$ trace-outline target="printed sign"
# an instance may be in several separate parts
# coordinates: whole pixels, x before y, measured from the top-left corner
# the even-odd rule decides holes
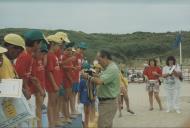
[[[31,118],[33,118],[32,113],[30,109],[27,101],[23,95],[22,96],[21,98],[14,98],[0,97],[0,128],[8,128],[16,126],[23,121],[27,120]]]
[[[13,97],[20,98],[22,94],[22,86],[23,82],[22,79],[2,79],[0,82],[0,97]]]

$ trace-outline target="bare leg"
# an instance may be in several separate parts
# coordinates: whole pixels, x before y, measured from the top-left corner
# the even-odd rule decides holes
[[[59,106],[60,108],[59,104],[60,106],[60,101],[58,100],[60,100],[58,95],[56,94],[58,93],[54,93],[54,99],[53,103],[54,101],[53,108],[53,119],[55,123],[55,125],[60,125],[59,120],[59,115],[58,117],[59,113]]]
[[[75,93],[71,91],[70,100],[71,114],[72,114],[76,113],[75,104]]]
[[[152,111],[153,109],[153,91],[152,91],[148,93],[149,97],[150,109],[148,110]]]
[[[121,94],[118,98],[118,103],[119,113],[119,117],[122,117],[121,108]]]
[[[39,119],[37,122],[37,127],[40,128],[42,127],[42,121],[41,123],[42,117],[42,113],[41,108],[43,103],[44,97],[39,94],[41,93],[36,93],[35,98],[36,96],[36,115]]]
[[[70,116],[69,104],[70,98],[69,100],[70,96],[69,97],[70,93],[70,90],[71,89],[67,88],[65,90],[65,106],[64,106],[66,114],[65,112],[65,119],[70,123],[71,123]]]
[[[89,121],[89,117],[90,109],[89,105],[84,105],[85,119],[84,124],[84,128],[88,128]]]
[[[123,95],[119,95],[121,96],[121,109],[123,109],[123,104],[124,96]]]
[[[90,106],[90,121],[92,121],[92,123],[95,119],[95,103],[92,103]]]
[[[62,108],[61,112],[63,113],[65,119],[66,115],[66,111],[65,106],[66,105],[65,101],[65,97],[62,97],[62,106],[61,110]]]
[[[127,91],[124,91],[123,95],[124,94],[123,96],[126,104],[127,110],[129,113],[134,114],[135,114],[130,108],[129,104],[129,100]]]
[[[164,109],[162,107],[161,101],[159,96],[159,92],[154,92],[154,94],[155,98],[159,105],[160,110]]]
[[[56,99],[57,97],[55,92],[50,92],[52,93],[48,93],[48,115],[49,127],[55,127],[55,115],[56,113],[54,109],[56,106]]]

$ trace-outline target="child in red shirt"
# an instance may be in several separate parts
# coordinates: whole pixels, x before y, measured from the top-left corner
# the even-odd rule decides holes
[[[87,47],[86,43],[82,42],[81,41],[77,49],[76,48],[76,52],[75,50],[73,54],[75,57],[74,61],[73,59],[73,64],[75,68],[74,73],[73,80],[72,95],[74,102],[73,100],[74,105],[72,106],[75,106],[76,101],[78,92],[79,92],[80,75],[80,73],[82,69],[82,65],[84,58],[84,54],[83,56],[85,49],[86,51]],[[78,114],[76,111],[76,109],[73,114]]]
[[[32,72],[38,79],[40,83],[42,89],[45,90],[45,63],[44,58],[45,58],[48,51],[46,43],[41,43],[40,51],[37,52],[34,56],[34,60],[33,65]],[[37,122],[37,127],[42,127],[42,113],[41,108],[43,104],[44,98],[46,96],[42,96],[38,91],[35,91],[36,103],[36,114],[39,119]]]
[[[57,92],[58,92],[61,85],[62,80],[61,69],[60,71],[59,61],[55,53],[55,52],[59,47],[60,43],[55,35],[51,35],[47,37],[47,38],[50,44],[49,45],[49,50],[47,56],[46,76],[46,88],[45,86],[47,93],[48,91],[48,113],[49,127],[56,127],[54,126],[59,125],[57,121],[58,121],[57,115],[58,111],[57,109],[58,107],[58,97]]]
[[[67,122],[71,122],[70,117],[72,118],[73,117],[74,119],[74,116],[71,116],[69,112],[69,103],[71,103],[70,108],[71,106],[71,113],[74,113],[75,109],[74,103],[73,103],[74,101],[72,97],[72,90],[73,80],[73,76],[74,70],[73,61],[75,58],[76,57],[72,56],[72,47],[74,44],[75,43],[70,43],[65,45],[65,49],[64,52],[62,56],[62,63],[61,65],[63,73],[63,84],[65,92],[64,94],[65,102],[65,117]]]
[[[36,115],[35,108],[36,110],[35,97],[36,96],[30,94],[35,94],[35,91],[39,91],[41,95],[45,95],[45,93],[43,89],[42,89],[38,79],[33,73],[32,70],[33,70],[33,66],[34,60],[33,55],[39,50],[40,46],[40,42],[43,40],[45,40],[43,33],[37,30],[30,30],[24,33],[24,37],[26,45],[26,50],[21,53],[17,59],[15,64],[15,68],[17,72],[19,77],[23,79],[23,87],[27,95],[28,102],[33,115],[34,116]],[[28,123],[30,128],[32,125],[32,121],[29,121],[28,120],[27,125]],[[29,94],[27,93],[31,93]]]

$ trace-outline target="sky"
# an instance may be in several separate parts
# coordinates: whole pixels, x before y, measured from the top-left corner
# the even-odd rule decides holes
[[[51,0],[35,0],[31,1],[27,0],[0,0],[0,28],[28,28],[51,29],[53,30],[58,29],[71,30],[78,31],[82,31],[86,33],[110,33],[119,34],[132,33],[137,31],[150,32],[159,32],[178,31],[182,30],[186,31],[190,31],[190,0]]]

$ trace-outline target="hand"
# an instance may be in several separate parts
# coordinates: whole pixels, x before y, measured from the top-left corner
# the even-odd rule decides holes
[[[43,97],[47,96],[46,95],[44,90],[42,88],[40,91],[40,95]]]
[[[174,70],[173,73],[174,76],[178,77],[182,76],[182,73],[180,72],[178,72]]]
[[[154,76],[158,76],[159,74],[157,72],[153,71],[152,73]]]
[[[82,69],[80,68],[82,67],[78,66],[73,67],[76,69],[73,69],[78,71]]]
[[[59,87],[56,85],[54,85],[54,89],[56,92],[59,91]]]
[[[87,79],[88,79],[88,74],[83,71],[81,73],[82,78]]]
[[[176,75],[174,76],[178,75],[178,71],[177,73],[174,69],[172,73],[172,74]]]
[[[26,99],[29,100],[31,98],[31,94],[29,90],[28,89],[24,89],[23,87],[22,91]]]
[[[148,78],[149,77],[145,76],[145,82],[148,82]]]
[[[73,70],[77,70],[77,67],[72,67]]]
[[[71,58],[69,59],[73,61],[77,59],[76,58],[75,56],[71,56],[73,57],[69,57]]]

